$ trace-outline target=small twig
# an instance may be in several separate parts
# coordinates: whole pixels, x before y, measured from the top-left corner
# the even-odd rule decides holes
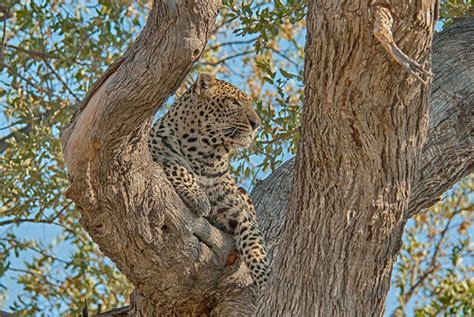
[[[64,80],[54,69],[45,58],[43,61],[44,63],[51,72],[62,84],[65,89],[74,97],[77,102],[81,102],[81,98],[75,93],[74,92]]]
[[[0,153],[2,153],[7,149],[8,145],[7,141],[13,138],[15,138],[18,142],[19,137],[23,134],[27,134],[31,129],[33,127],[29,124],[24,127],[20,129],[16,130],[5,136],[1,138],[0,139]]]
[[[4,21],[11,17],[12,15],[10,11],[10,10],[12,7],[21,2],[18,0],[13,1],[8,5],[6,4],[0,3],[0,21]]]
[[[6,64],[1,61],[0,62],[0,66],[6,68],[10,75],[12,76],[16,76],[21,79],[28,84],[34,87],[38,87],[38,85],[37,83],[32,81],[32,79],[30,79],[22,75],[18,72],[15,72],[15,70]],[[31,78],[31,75],[30,76]]]
[[[64,264],[68,264],[71,263],[67,261],[49,254],[46,251],[27,244],[27,243],[17,240],[9,238],[0,238],[1,242],[2,241],[8,242],[11,246],[7,249],[9,250],[13,249],[15,246],[20,245],[25,248],[29,249],[42,255],[45,257],[50,258],[56,261],[60,262]]]
[[[40,220],[42,219],[37,220],[33,218],[15,218],[17,219],[13,219],[0,222],[0,226],[5,226],[13,224],[25,223],[38,224],[48,224],[56,226],[63,228],[66,232],[68,232],[73,235],[77,238],[85,245],[87,242],[81,237],[71,228],[63,224],[57,222],[53,222],[48,220]]]
[[[33,57],[34,58],[42,59],[45,58],[53,58],[57,59],[60,57],[59,56],[52,54],[41,52],[33,50],[26,49],[18,46],[7,44],[9,45],[5,45],[6,48],[9,48],[29,55]]]
[[[3,60],[4,52],[5,43],[6,37],[6,20],[4,20],[3,23],[2,38],[0,44],[0,60]]]
[[[19,121],[17,121],[8,126],[0,128],[0,130],[8,128],[18,124],[26,124],[25,126],[19,129],[13,131],[9,134],[1,138],[0,139],[0,153],[2,153],[6,150],[8,146],[7,141],[10,139],[15,138],[15,141],[18,142],[23,138],[23,136],[30,132],[33,127],[34,126],[30,123]],[[48,124],[47,122],[54,118],[54,111],[50,109],[43,113],[39,114],[33,118],[34,122],[41,122],[44,126],[44,124]]]
[[[225,46],[230,46],[237,45],[248,44],[252,43],[256,41],[256,38],[251,38],[253,39],[245,40],[233,41],[223,42],[213,45],[210,46],[206,49],[211,50],[213,50],[218,49]]]
[[[20,121],[16,121],[12,123],[2,127],[0,127],[0,130],[3,130],[8,129],[12,127],[16,126],[20,124],[24,124],[23,120],[18,120]]]
[[[6,21],[7,19],[11,17],[11,14],[6,6],[2,4],[0,4],[0,21]]]
[[[27,274],[37,277],[40,281],[39,282],[43,284],[47,284],[51,286],[52,287],[60,289],[66,294],[73,298],[74,294],[72,294],[70,289],[63,286],[63,281],[57,278],[51,277],[51,280],[48,280],[48,277],[44,275],[24,269],[9,267],[8,270],[13,272]],[[53,280],[54,282],[50,281]]]
[[[294,66],[299,69],[300,66],[301,68],[301,65],[296,62],[280,51],[279,50],[272,47],[267,48],[269,49]]]
[[[459,199],[455,211],[451,215],[440,234],[439,239],[434,248],[434,252],[431,258],[430,265],[428,269],[424,272],[414,285],[412,285],[408,291],[404,296],[405,303],[410,300],[414,293],[418,288],[438,267],[436,263],[438,258],[441,247],[445,240],[449,228],[452,221],[456,215],[463,211],[463,209],[459,207]]]
[[[387,52],[392,58],[396,62],[421,82],[426,86],[433,74],[426,70],[419,64],[408,56],[395,44],[392,33],[393,19],[389,9],[378,4],[375,8],[375,20],[373,33]],[[421,75],[427,76],[426,80],[421,77]]]
[[[204,62],[201,64],[211,66],[216,66],[220,64],[222,64],[229,60],[243,56],[244,56],[252,53],[256,51],[253,48],[252,50],[248,50],[225,57],[215,62]]]

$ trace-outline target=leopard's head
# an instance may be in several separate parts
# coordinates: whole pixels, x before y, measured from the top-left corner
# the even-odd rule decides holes
[[[173,111],[174,115],[181,124],[178,128],[178,133],[182,139],[191,143],[195,143],[201,147],[215,148],[221,145],[229,150],[241,147],[248,147],[255,136],[257,128],[260,124],[260,119],[252,106],[251,100],[244,92],[227,82],[217,79],[212,75],[208,73],[201,73],[194,84],[180,99],[177,103],[178,108]]]

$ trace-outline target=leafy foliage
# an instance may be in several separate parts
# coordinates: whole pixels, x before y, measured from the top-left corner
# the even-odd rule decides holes
[[[10,309],[29,316],[49,312],[69,311],[75,313],[80,311],[86,299],[90,302],[112,307],[124,302],[131,288],[110,261],[105,260],[101,253],[78,224],[79,214],[64,197],[67,181],[58,137],[60,129],[64,126],[94,80],[98,78],[103,70],[126,49],[143,24],[148,4],[131,1],[99,1],[93,5],[85,5],[80,1],[28,1],[24,2],[10,1],[5,5],[10,11],[10,18],[3,21],[2,45],[0,49],[0,90],[2,113],[0,121],[3,136],[0,140],[1,205],[0,276],[9,275],[7,279],[2,278],[2,288],[15,281],[23,287],[23,293],[15,299]],[[42,239],[29,234],[48,230],[49,234]]]
[[[404,244],[395,270],[393,285],[398,289],[398,306],[392,315],[402,316],[413,310],[417,316],[437,316],[441,315],[460,316],[472,316],[474,307],[474,281],[471,276],[474,269],[472,258],[474,250],[471,239],[474,204],[472,200],[474,189],[474,176],[471,175],[458,184],[441,203],[437,204],[425,212],[417,215],[407,227]]]
[[[439,17],[443,20],[445,28],[446,27],[452,24],[454,19],[457,18],[467,16],[474,16],[474,3],[470,0],[451,0],[449,1],[440,1],[439,13]]]
[[[13,285],[21,286],[21,292],[12,298],[8,308],[24,316],[78,314],[87,300],[91,314],[125,304],[131,289],[126,280],[102,254],[79,225],[79,212],[64,198],[67,182],[59,141],[60,128],[65,125],[91,85],[112,61],[125,51],[144,24],[151,1],[104,0],[90,1],[33,0],[25,1],[5,0],[0,5],[9,15],[0,15],[0,186],[1,206],[0,231],[0,299],[11,294]],[[233,162],[233,170],[240,183],[251,188],[256,179],[264,177],[295,153],[299,137],[299,124],[303,95],[303,77],[306,1],[290,0],[271,1],[267,0],[244,1],[224,0],[224,6],[202,59],[192,70],[192,75],[204,69],[241,87],[250,94],[262,119],[263,126],[253,148],[237,153]],[[408,302],[423,295],[425,306],[418,305],[412,310],[421,315],[447,311],[446,305],[453,305],[461,312],[472,306],[472,280],[467,280],[462,260],[473,251],[466,242],[466,233],[471,225],[466,211],[461,211],[453,217],[452,201],[448,199],[445,203],[418,217],[415,224],[410,228],[395,277],[401,295],[397,312],[408,312]],[[413,275],[420,276],[420,266],[430,259],[436,243],[419,239],[428,232],[432,241],[443,241],[438,261],[446,261],[450,257],[458,259],[449,263],[449,270],[437,266],[408,298],[406,293],[412,285],[406,280]],[[451,218],[464,222],[463,229],[456,234],[457,243],[442,237],[443,227]],[[469,11],[458,1],[444,1],[442,13],[447,22],[453,15]],[[455,191],[460,198],[468,186],[465,182]],[[462,11],[453,11],[451,5],[462,5]],[[178,93],[192,81],[188,79]]]

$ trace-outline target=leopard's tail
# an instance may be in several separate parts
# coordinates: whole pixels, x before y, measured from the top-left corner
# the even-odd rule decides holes
[[[270,268],[265,243],[262,234],[254,217],[250,216],[250,213],[245,213],[238,222],[234,232],[235,232],[236,245],[241,256],[248,268],[253,280],[259,291],[263,289],[267,283],[270,272]]]

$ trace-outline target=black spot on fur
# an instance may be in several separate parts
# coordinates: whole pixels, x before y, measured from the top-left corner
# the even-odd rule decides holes
[[[237,225],[238,224],[236,220],[232,219],[230,219],[228,223],[230,228],[233,230],[235,230],[235,229]]]

